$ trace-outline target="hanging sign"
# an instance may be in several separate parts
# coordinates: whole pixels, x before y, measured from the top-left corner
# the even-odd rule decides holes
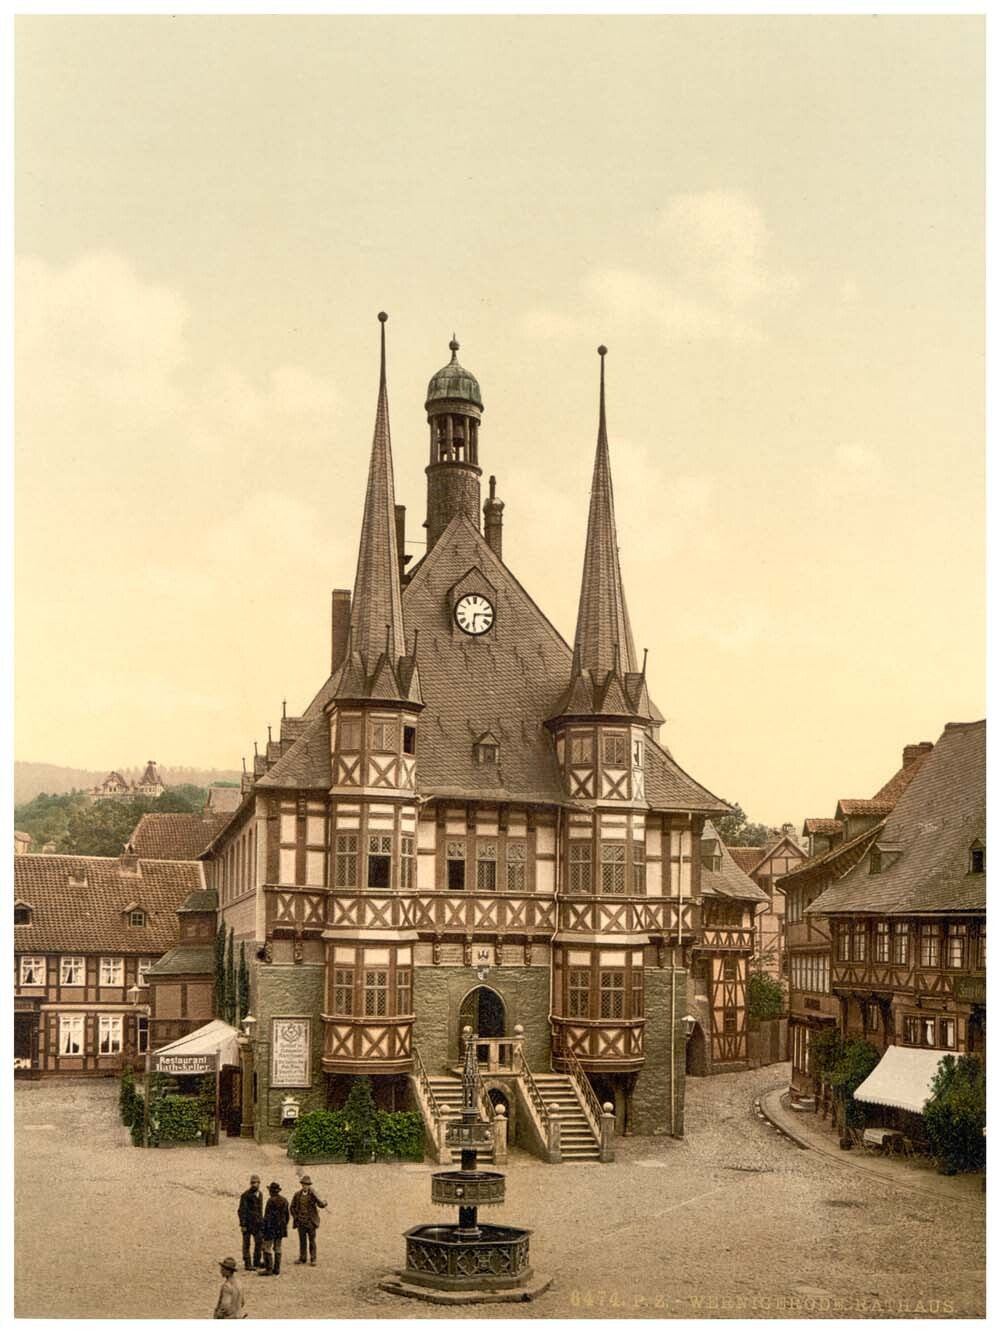
[[[276,1088],[283,1087],[311,1087],[311,1019],[303,1017],[272,1018],[271,1051],[271,1086]]]

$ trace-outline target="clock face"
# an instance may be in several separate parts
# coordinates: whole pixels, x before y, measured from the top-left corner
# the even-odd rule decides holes
[[[456,622],[461,630],[468,634],[477,636],[486,633],[493,625],[495,614],[493,606],[487,598],[479,594],[467,594],[457,602],[454,613]]]

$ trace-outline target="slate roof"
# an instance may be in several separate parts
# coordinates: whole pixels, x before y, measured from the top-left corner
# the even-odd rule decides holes
[[[14,925],[15,952],[108,952],[150,955],[164,952],[176,942],[178,925],[175,912],[191,892],[205,889],[202,864],[189,861],[139,860],[139,875],[124,873],[118,858],[51,855],[14,857],[15,894],[33,908],[32,925]],[[149,915],[146,927],[127,926],[123,913],[131,903],[139,903]],[[71,872],[77,880],[86,877],[86,884],[68,885]]]
[[[454,798],[568,804],[545,719],[552,717],[573,660],[567,644],[465,516],[459,514],[451,522],[402,592],[407,635],[419,630],[418,656],[424,708],[420,715],[417,763],[418,783],[421,794]],[[331,780],[328,727],[323,709],[333,696],[336,676],[330,677],[305,711],[310,727],[257,783],[258,788],[330,789]],[[646,795],[653,809],[724,814],[731,808],[688,775],[660,745],[646,741]],[[477,640],[456,630],[448,611],[447,592],[473,568],[492,588],[497,615],[493,632]],[[488,730],[498,736],[500,751],[498,764],[478,765],[473,753],[474,740]]]
[[[702,836],[702,842],[714,838],[721,850],[721,868],[717,870],[706,869],[703,863],[701,871],[701,886],[702,896],[757,902],[768,902],[768,896],[741,868],[733,854],[734,850],[723,844],[711,821],[706,821]]]
[[[885,826],[884,820],[864,830],[848,841],[840,843],[802,862],[792,870],[774,880],[776,887],[787,893],[789,888],[812,877],[815,872],[825,870],[842,874],[857,861],[880,835]]]
[[[215,911],[218,905],[216,891],[212,888],[195,890],[187,897],[178,909],[178,912],[202,912]]]
[[[156,813],[143,814],[130,838],[131,847],[137,855],[144,858],[174,860],[195,860],[230,822],[230,813],[207,815],[197,813]]]
[[[742,871],[749,875],[765,856],[765,847],[739,846],[726,845],[728,851],[733,859]]]
[[[214,950],[212,945],[179,945],[170,950],[151,967],[147,970],[147,976],[152,975],[157,977],[181,974],[205,974],[212,975],[214,971]]]
[[[878,874],[870,874],[867,857],[818,897],[808,911],[828,915],[847,912],[871,912],[886,916],[955,911],[984,911],[986,906],[986,875],[969,873],[970,845],[977,839],[986,843],[985,765],[986,761],[986,722],[969,723],[949,723],[888,816],[878,840],[884,845],[901,849],[899,855]]]

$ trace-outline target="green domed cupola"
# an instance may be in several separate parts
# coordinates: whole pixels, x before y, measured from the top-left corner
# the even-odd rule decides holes
[[[435,373],[429,382],[425,407],[429,410],[432,403],[445,399],[470,402],[482,411],[483,405],[479,383],[474,376],[457,362],[458,343],[453,336],[449,346],[452,354],[450,362]]]

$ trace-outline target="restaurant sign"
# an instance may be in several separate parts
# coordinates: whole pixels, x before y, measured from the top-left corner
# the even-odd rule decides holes
[[[952,988],[954,999],[960,1003],[977,1004],[986,1004],[986,981],[985,974],[978,974],[956,977],[952,980]]]
[[[286,1017],[272,1019],[271,1064],[271,1086],[276,1088],[285,1087],[311,1087],[311,1019],[304,1017]]]
[[[154,1054],[153,1059],[153,1067],[156,1072],[178,1076],[187,1075],[201,1075],[216,1072],[217,1066],[215,1053],[185,1055],[181,1054]]]

